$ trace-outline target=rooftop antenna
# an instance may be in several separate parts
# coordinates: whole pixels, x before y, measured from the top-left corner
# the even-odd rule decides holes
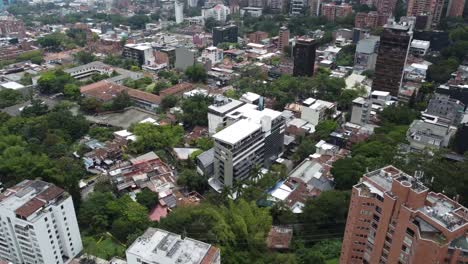
[[[415,171],[415,175],[414,177],[416,180],[416,182],[421,182],[422,177],[423,179],[424,173],[423,171]]]

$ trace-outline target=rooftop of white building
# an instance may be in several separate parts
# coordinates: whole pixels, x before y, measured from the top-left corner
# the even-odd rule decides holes
[[[238,121],[230,126],[213,135],[213,138],[232,145],[242,140],[261,128],[261,125],[246,119],[241,119],[243,120]]]
[[[127,255],[130,254],[137,256],[144,261],[152,261],[157,260],[165,263],[194,264],[202,263],[205,257],[211,257],[211,251],[217,251],[218,249],[204,242],[188,238],[181,239],[181,236],[167,231],[155,228],[148,228],[146,232],[133,243],[127,250]]]

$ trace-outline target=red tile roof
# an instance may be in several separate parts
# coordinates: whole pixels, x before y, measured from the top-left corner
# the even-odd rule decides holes
[[[81,94],[84,94],[85,96],[92,97],[105,102],[113,100],[117,95],[128,89],[127,87],[113,83],[104,80],[98,82],[81,87],[80,90]]]
[[[117,95],[125,91],[133,99],[139,100],[156,104],[158,104],[161,102],[161,98],[159,96],[146,92],[135,89],[128,88],[128,87],[111,82],[104,80],[95,83],[84,86],[80,88],[80,92],[85,95],[91,97],[96,98],[104,102],[113,100]]]
[[[180,83],[168,88],[163,90],[159,93],[161,97],[178,94],[191,90],[193,87],[194,86],[190,83]]]
[[[20,216],[24,218],[26,218],[28,217],[39,209],[46,204],[42,201],[36,198],[33,198],[24,204],[20,207],[15,210],[15,213]]]
[[[148,102],[155,104],[159,104],[161,101],[161,100],[160,96],[146,92],[135,89],[129,89],[131,88],[127,89],[127,92],[129,96],[135,99],[138,99],[143,101]]]
[[[47,189],[36,196],[39,199],[44,200],[48,202],[56,198],[65,192],[64,191],[64,190],[54,185],[52,185]]]
[[[292,239],[293,233],[292,229],[287,227],[284,227],[272,226],[267,238],[267,244],[268,248],[275,249],[289,249],[290,243]]]

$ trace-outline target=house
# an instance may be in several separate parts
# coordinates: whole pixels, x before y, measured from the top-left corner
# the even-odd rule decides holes
[[[286,250],[290,249],[291,242],[293,235],[293,229],[290,227],[276,226],[272,226],[268,234],[267,239],[267,246],[269,249],[276,250]]]
[[[113,167],[109,170],[108,175],[111,181],[116,187],[118,191],[131,191],[147,187],[154,192],[160,192],[174,188],[176,180],[173,171],[169,165],[164,162],[153,152],[150,152],[125,162],[123,162]]]

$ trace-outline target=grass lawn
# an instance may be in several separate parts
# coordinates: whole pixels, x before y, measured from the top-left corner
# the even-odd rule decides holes
[[[98,257],[103,259],[110,260],[114,256],[124,257],[126,248],[113,240],[112,238],[103,235],[96,238],[92,236],[85,236],[82,238],[83,242],[84,250],[87,253]]]
[[[326,264],[338,264],[339,262],[339,258],[335,258],[337,259],[331,259],[326,261]]]

